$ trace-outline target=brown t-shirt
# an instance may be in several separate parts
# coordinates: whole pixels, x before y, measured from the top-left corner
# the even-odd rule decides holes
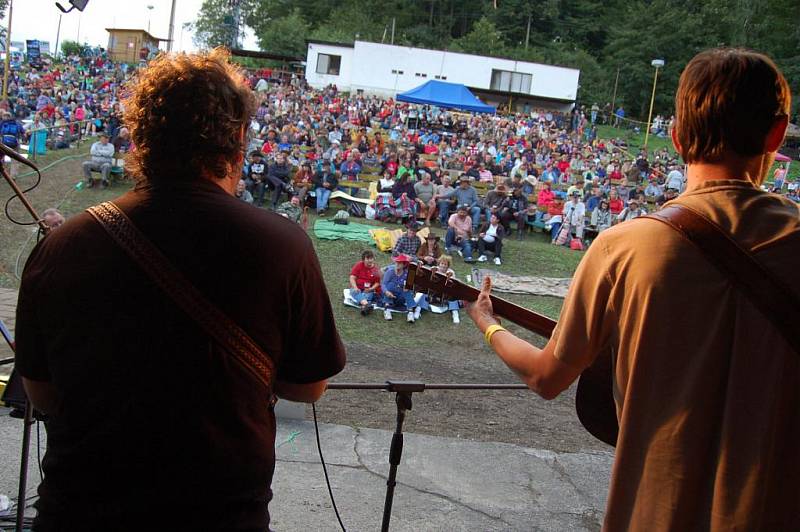
[[[606,345],[615,350],[614,382],[620,430],[605,522],[606,530],[789,530],[800,526],[800,357],[764,315],[724,276],[674,230],[655,220],[635,219],[603,232],[588,250],[576,273],[553,337],[556,358],[583,370]],[[675,203],[689,206],[713,219],[799,296],[796,276],[800,268],[800,217],[796,205],[779,196],[765,193],[743,181],[713,181],[683,194]]]
[[[49,236],[31,254],[23,276],[17,316],[17,369],[28,379],[52,382],[61,394],[62,410],[47,423],[48,443],[38,505],[40,526],[108,524],[110,529],[189,528],[208,530],[265,529],[274,463],[275,420],[265,388],[235,361],[221,353],[205,333],[164,295],[88,214],[82,212]],[[337,374],[345,364],[345,352],[337,332],[317,258],[305,231],[286,219],[241,202],[211,182],[132,191],[115,201],[141,230],[207,298],[244,329],[276,362],[278,380],[308,384]]]

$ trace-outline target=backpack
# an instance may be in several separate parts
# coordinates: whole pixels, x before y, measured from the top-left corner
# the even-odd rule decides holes
[[[15,148],[18,147],[18,137],[22,132],[19,124],[14,121],[8,120],[0,124],[0,138],[2,139],[2,143],[9,147]]]
[[[350,201],[347,206],[347,210],[349,214],[355,217],[365,217],[365,207],[359,203]]]

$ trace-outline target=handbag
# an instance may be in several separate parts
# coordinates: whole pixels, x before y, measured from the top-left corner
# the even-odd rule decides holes
[[[228,354],[266,388],[271,397],[272,405],[276,400],[273,390],[275,366],[273,361],[246,332],[205,297],[133,223],[121,209],[111,202],[105,202],[99,205],[88,208],[87,212],[102,226],[116,244],[123,249],[168,297],[190,317]]]

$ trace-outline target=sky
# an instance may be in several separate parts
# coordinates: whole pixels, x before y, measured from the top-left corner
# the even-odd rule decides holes
[[[61,28],[59,41],[73,40],[106,47],[108,43],[108,33],[104,30],[111,27],[141,29],[147,30],[149,25],[151,34],[156,37],[166,39],[168,35],[171,0],[90,0],[82,13],[76,10],[64,15],[55,5],[55,0],[13,0],[12,30],[11,35],[13,41],[23,41],[29,39],[38,39],[50,42],[52,52],[54,48],[58,31],[59,17],[61,13]],[[174,51],[191,51],[196,49],[190,31],[182,31],[182,23],[194,22],[203,0],[176,0],[176,10],[174,28]],[[257,49],[253,38],[249,37],[245,39],[245,48]],[[60,0],[61,5],[67,8],[71,7],[68,0]],[[8,11],[0,24],[6,25],[8,21]]]

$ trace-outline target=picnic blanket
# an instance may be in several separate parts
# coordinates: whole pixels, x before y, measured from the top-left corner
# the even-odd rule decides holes
[[[343,289],[343,301],[344,305],[356,308],[360,308],[360,304],[351,296],[351,289]],[[408,309],[404,308],[389,307],[390,312],[395,313],[404,313],[408,312]],[[431,306],[431,311],[435,313],[442,313],[448,310],[446,307],[437,307]],[[423,298],[423,293],[415,293],[414,300],[417,305]],[[379,300],[374,303],[374,308],[380,310],[384,310],[385,308]]]
[[[472,273],[472,281],[475,286],[480,286],[486,274],[491,277],[493,290],[506,293],[540,295],[565,298],[572,278],[554,278],[531,276],[523,276],[513,275],[491,270],[473,268]]]
[[[342,239],[374,244],[374,241],[370,234],[370,229],[375,229],[373,226],[351,222],[345,225],[334,224],[332,220],[326,219],[317,219],[314,225],[314,233],[317,238],[327,240],[335,240]]]

